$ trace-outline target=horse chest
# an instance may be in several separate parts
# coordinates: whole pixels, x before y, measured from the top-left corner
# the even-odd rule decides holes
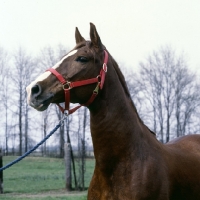
[[[144,174],[143,170],[132,170],[131,168],[119,173],[121,172],[114,173],[111,177],[107,178],[98,174],[98,173],[94,174],[89,190],[88,195],[88,199],[91,200],[122,200],[120,199],[127,200],[141,200],[146,199],[163,200],[168,199],[167,196],[166,187],[164,187],[165,181],[163,185],[160,180],[158,180],[155,176],[155,179],[149,179],[149,177]],[[153,172],[149,171],[150,175]],[[146,172],[148,171],[146,168]]]

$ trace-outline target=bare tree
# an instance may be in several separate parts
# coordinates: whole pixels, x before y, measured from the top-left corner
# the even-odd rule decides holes
[[[3,171],[0,171],[0,194],[4,193],[3,192]],[[0,168],[4,167],[3,166],[3,152],[1,148],[0,149]]]
[[[85,188],[85,174],[86,168],[85,164],[87,145],[87,136],[89,121],[89,114],[86,107],[85,107],[78,110],[78,128],[76,132],[77,138],[78,155],[77,160],[79,169],[78,172],[79,172],[78,177],[78,187],[80,190],[84,190]]]
[[[38,63],[40,63],[39,72],[44,71],[49,68],[55,65],[66,52],[65,48],[61,45],[59,45],[55,48],[48,46],[46,47],[41,50],[41,55],[42,55],[39,59]],[[64,156],[64,145],[65,141],[64,132],[64,126],[60,126],[62,127],[59,130],[59,155],[62,159]],[[49,111],[45,111],[43,115],[44,127],[44,136],[46,136],[46,129],[48,121]],[[58,108],[54,106],[55,107],[51,107],[56,115],[58,120],[61,120],[62,116],[62,114]],[[44,146],[46,150],[46,142],[44,145]]]
[[[154,131],[159,133],[159,138],[162,142],[166,142],[170,140],[170,138],[175,136],[174,132],[178,136],[186,134],[186,128],[193,123],[191,118],[195,118],[195,112],[198,107],[199,103],[199,97],[197,80],[194,74],[188,70],[187,63],[182,55],[176,57],[175,51],[170,47],[166,46],[158,51],[149,56],[146,62],[141,62],[139,75],[134,77],[135,81],[134,82],[140,89],[139,95],[142,105],[144,105],[142,109],[142,115],[145,122],[150,125],[150,126]]]
[[[59,156],[60,158],[64,158],[64,151],[65,139],[64,135],[65,137],[64,131],[65,133],[65,127],[63,123],[59,130]],[[57,117],[59,121],[62,119],[63,115],[57,106],[56,108],[55,106],[55,112],[56,110]],[[70,125],[69,123],[67,127],[71,126]]]
[[[2,90],[2,86],[3,88],[2,84],[4,80],[6,72],[8,69],[8,54],[1,46],[0,48],[0,84],[1,82],[0,87],[0,93]]]
[[[13,93],[15,96],[13,95],[13,102],[18,102],[14,104],[16,105],[16,111],[14,112],[18,115],[18,119],[19,139],[19,154],[22,155],[23,149],[23,136],[25,137],[25,141],[24,146],[26,151],[27,151],[28,139],[28,107],[26,99],[26,87],[30,81],[34,65],[34,59],[30,56],[21,48],[19,48],[17,52],[14,55],[13,65],[12,76],[11,75],[14,86],[14,90]]]
[[[7,52],[2,48],[0,48],[0,102],[1,102],[0,106],[2,106],[3,113],[5,110],[5,119],[3,128],[4,126],[5,128],[4,132],[5,134],[5,144],[6,154],[8,151],[8,141],[9,135],[8,131],[9,127],[8,119],[9,101],[11,94],[9,90],[10,90],[9,83],[10,82],[9,77],[10,77],[9,74],[10,73],[9,68],[9,57]]]
[[[193,73],[189,72],[189,71],[182,57],[178,62],[178,64],[182,66],[182,67],[175,69],[177,70],[176,77],[177,86],[175,89],[175,107],[176,127],[176,133],[177,137],[180,136],[185,135],[187,127],[191,124],[191,120],[197,121],[194,118],[198,112],[200,103],[199,100],[200,96],[199,91],[199,85],[196,80],[196,75]],[[192,131],[196,132],[195,128]]]

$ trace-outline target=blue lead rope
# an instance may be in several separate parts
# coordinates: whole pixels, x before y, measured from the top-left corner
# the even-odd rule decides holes
[[[47,140],[52,134],[56,132],[56,131],[62,124],[66,117],[65,117],[57,124],[59,125],[56,125],[54,129],[40,142],[35,146],[24,154],[15,160],[1,168],[0,167],[0,172],[10,167],[20,161],[31,153],[35,150]]]

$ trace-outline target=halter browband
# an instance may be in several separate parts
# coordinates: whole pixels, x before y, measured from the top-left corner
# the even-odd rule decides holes
[[[45,71],[50,71],[52,74],[56,76],[58,80],[62,83],[64,92],[65,94],[65,108],[62,107],[58,104],[57,104],[62,113],[64,113],[68,115],[73,113],[74,112],[82,106],[89,106],[94,100],[98,94],[99,88],[102,89],[104,84],[106,72],[107,72],[108,53],[104,50],[105,57],[104,58],[104,62],[99,75],[95,78],[88,79],[86,80],[71,82],[68,81],[60,74],[53,68],[48,69]],[[71,109],[70,108],[70,90],[73,88],[82,86],[90,84],[95,84],[93,83],[97,83],[96,87],[93,91],[93,93],[90,98],[85,104],[81,104]]]

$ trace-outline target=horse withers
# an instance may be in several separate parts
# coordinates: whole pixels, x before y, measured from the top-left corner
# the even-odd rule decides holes
[[[182,137],[165,144],[160,143],[147,127],[141,120],[133,103],[124,78],[116,62],[103,45],[95,26],[91,22],[90,27],[90,35],[91,41],[86,41],[81,35],[77,27],[75,32],[76,46],[56,64],[52,68],[41,75],[27,87],[28,99],[29,105],[40,111],[47,109],[50,103],[58,103],[65,102],[65,108],[61,108],[62,112],[66,111],[70,114],[81,106],[87,106],[90,111],[90,125],[96,163],[93,176],[88,191],[88,199],[93,200],[200,200],[200,135],[191,135]],[[79,107],[74,109],[70,109],[69,102],[74,103],[80,103]]]

